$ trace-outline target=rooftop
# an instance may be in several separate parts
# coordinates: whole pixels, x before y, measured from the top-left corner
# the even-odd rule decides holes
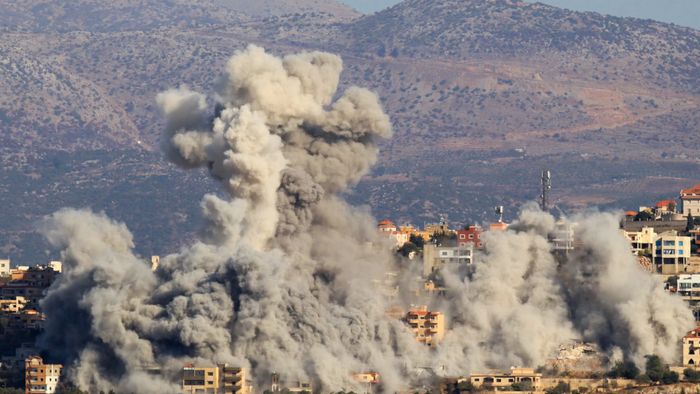
[[[681,190],[681,197],[688,196],[700,196],[700,184],[698,184],[690,188]]]

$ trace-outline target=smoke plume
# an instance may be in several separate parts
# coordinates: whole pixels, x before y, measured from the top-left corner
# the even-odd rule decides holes
[[[278,372],[284,381],[310,381],[319,391],[358,390],[352,372],[379,371],[384,389],[394,391],[416,384],[426,376],[462,375],[478,369],[541,365],[561,344],[573,339],[594,341],[611,354],[620,352],[637,363],[653,352],[672,362],[678,340],[692,325],[692,317],[681,301],[665,293],[660,284],[638,267],[617,228],[616,216],[596,213],[573,219],[581,244],[565,258],[554,253],[549,239],[556,229],[554,218],[529,206],[509,231],[487,234],[473,274],[448,267],[442,274],[447,295],[417,300],[407,290],[421,285],[412,274],[387,275],[399,271],[420,271],[415,262],[399,262],[378,236],[369,210],[348,205],[339,194],[358,182],[377,160],[377,141],[391,137],[391,125],[375,94],[357,86],[337,93],[342,63],[338,56],[316,51],[277,58],[254,45],[232,56],[213,100],[184,86],[158,94],[157,101],[167,121],[162,147],[168,159],[184,168],[207,168],[221,183],[225,196],[207,193],[201,203],[204,222],[195,242],[164,258],[155,273],[133,250],[133,238],[124,225],[85,210],[61,210],[45,219],[42,230],[52,244],[63,251],[64,273],[54,284],[42,304],[49,318],[40,345],[67,363],[70,378],[84,390],[153,393],[177,392],[177,374],[184,364],[213,365],[220,362],[251,368],[258,390],[264,390],[271,373]],[[418,344],[405,324],[385,313],[394,306],[406,307],[419,300],[446,313],[449,329],[443,342],[434,348]],[[158,366],[160,374],[147,373]]]

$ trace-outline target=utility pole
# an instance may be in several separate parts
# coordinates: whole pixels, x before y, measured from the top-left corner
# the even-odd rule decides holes
[[[551,172],[548,170],[543,170],[541,177],[541,188],[540,203],[540,207],[542,211],[547,212],[549,208],[549,192],[552,186],[551,183]]]

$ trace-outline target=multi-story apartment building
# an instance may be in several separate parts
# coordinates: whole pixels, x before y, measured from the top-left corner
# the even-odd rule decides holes
[[[685,217],[689,214],[695,216],[700,216],[700,184],[698,184],[693,187],[688,189],[681,190],[680,194],[680,198],[682,203],[682,213]]]
[[[428,277],[435,273],[447,264],[464,265],[470,265],[473,261],[473,253],[474,245],[469,243],[462,246],[449,247],[447,246],[437,246],[431,243],[424,244],[423,255],[423,273],[424,277]]]
[[[44,364],[42,358],[38,356],[31,356],[25,360],[25,394],[51,394],[55,393],[60,380],[62,365],[58,364]]]
[[[16,296],[6,299],[0,299],[0,312],[7,314],[8,313],[17,313],[23,309],[27,303],[27,301],[24,297],[20,296]]]
[[[181,384],[183,393],[219,394],[219,367],[204,367],[186,366],[182,372]]]
[[[227,364],[219,364],[219,375],[221,379],[221,383],[220,385],[221,389],[220,393],[225,394],[251,394],[252,390],[252,384],[248,373],[248,369],[244,368],[230,366]]]
[[[635,255],[642,255],[646,253],[652,253],[653,246],[657,235],[653,227],[644,227],[637,231],[632,231],[620,230],[630,243],[632,251]]]
[[[252,391],[252,386],[250,382],[246,368],[233,367],[226,364],[219,364],[218,366],[212,367],[199,367],[190,365],[183,368],[181,381],[182,393],[195,394],[250,394]]]
[[[404,319],[411,329],[417,341],[432,347],[443,339],[445,334],[445,316],[440,312],[436,312],[428,311],[426,306],[410,309]]]
[[[684,272],[690,255],[691,238],[687,236],[680,236],[677,231],[669,231],[661,234],[657,237],[653,245],[652,254],[657,270],[663,274],[678,274]]]

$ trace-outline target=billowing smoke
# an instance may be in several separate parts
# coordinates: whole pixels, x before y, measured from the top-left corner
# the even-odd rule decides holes
[[[617,230],[617,218],[608,214],[592,214],[576,219],[580,245],[566,257],[556,256],[548,239],[555,231],[554,217],[528,207],[509,231],[486,234],[484,252],[477,261],[474,273],[446,268],[442,275],[448,296],[419,300],[447,313],[449,330],[443,343],[433,349],[417,343],[405,324],[385,313],[393,306],[407,307],[414,300],[407,290],[420,285],[412,275],[398,275],[398,295],[384,282],[388,273],[416,271],[415,262],[399,262],[377,235],[375,223],[367,209],[349,206],[339,194],[360,180],[378,158],[377,141],[391,137],[391,124],[373,93],[355,86],[337,94],[342,62],[336,55],[314,52],[277,58],[254,46],[232,56],[214,101],[183,86],[158,94],[157,101],[168,122],[162,147],[171,161],[185,168],[206,167],[227,193],[204,195],[201,205],[205,222],[195,242],[162,259],[155,273],[133,250],[132,237],[124,225],[85,210],[62,210],[45,219],[43,230],[50,242],[63,250],[64,275],[53,285],[43,303],[49,322],[39,344],[68,363],[69,378],[85,390],[151,393],[177,392],[177,372],[186,363],[209,365],[227,363],[251,368],[261,391],[274,371],[285,381],[310,381],[322,391],[357,389],[352,372],[379,371],[385,389],[395,391],[417,383],[427,369],[437,376],[463,374],[479,369],[540,365],[571,338],[593,341],[609,352],[640,362],[646,354],[656,353],[672,362],[678,340],[692,325],[692,316],[680,300],[665,293],[658,282],[640,269]],[[162,373],[151,376],[148,371],[157,366]]]

